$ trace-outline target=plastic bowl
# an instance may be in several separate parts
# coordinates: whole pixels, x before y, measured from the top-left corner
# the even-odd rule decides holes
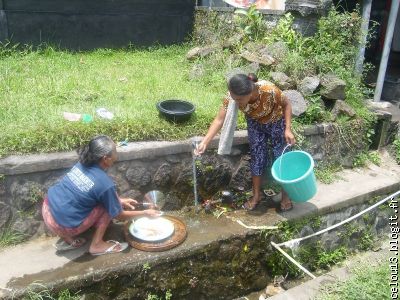
[[[191,116],[195,110],[195,106],[191,103],[187,101],[181,100],[165,100],[157,103],[156,106],[161,116],[165,117],[168,120],[174,122],[181,122],[189,120]]]

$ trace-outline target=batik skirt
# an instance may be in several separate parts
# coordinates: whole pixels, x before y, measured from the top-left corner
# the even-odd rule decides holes
[[[272,166],[273,162],[281,155],[287,143],[286,143],[284,135],[285,127],[285,120],[283,119],[270,123],[262,124],[249,117],[246,117],[247,123],[248,136],[251,158],[250,165],[252,176],[261,176],[267,168]]]

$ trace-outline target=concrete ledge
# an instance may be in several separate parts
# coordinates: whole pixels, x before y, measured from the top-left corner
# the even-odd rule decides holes
[[[72,166],[76,163],[78,156],[76,152],[62,152],[60,153],[55,153],[37,154],[22,156],[13,155],[6,158],[0,160],[0,174],[7,175],[12,175],[23,174],[40,171],[50,170],[54,170],[67,168]]]
[[[35,172],[70,168],[76,163],[78,156],[74,150],[70,152],[54,153],[38,154],[22,156],[13,155],[0,160],[0,174],[7,175],[12,175],[25,174]],[[125,161],[134,159],[151,158],[173,154],[192,152],[191,139],[170,142],[166,141],[160,141],[138,142],[130,143],[126,146],[117,148],[119,157],[118,161]],[[247,130],[235,131],[233,145],[240,145],[249,143],[247,142]],[[213,139],[208,148],[213,149],[218,148],[219,136]]]

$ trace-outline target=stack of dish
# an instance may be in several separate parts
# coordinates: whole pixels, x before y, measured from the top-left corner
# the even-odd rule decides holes
[[[166,239],[172,236],[175,230],[173,222],[168,219],[161,217],[154,218],[142,217],[132,222],[129,227],[129,231],[132,236],[140,240],[147,242],[158,242]]]

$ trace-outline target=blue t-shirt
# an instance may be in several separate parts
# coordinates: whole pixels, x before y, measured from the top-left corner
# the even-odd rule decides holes
[[[102,205],[111,217],[112,219],[122,212],[122,208],[117,195],[115,185],[111,178],[106,173],[106,172],[97,165],[86,167],[78,162],[62,179],[62,180],[48,189],[48,198],[50,210],[55,220],[59,225],[70,228],[79,226],[83,221],[98,204]]]

